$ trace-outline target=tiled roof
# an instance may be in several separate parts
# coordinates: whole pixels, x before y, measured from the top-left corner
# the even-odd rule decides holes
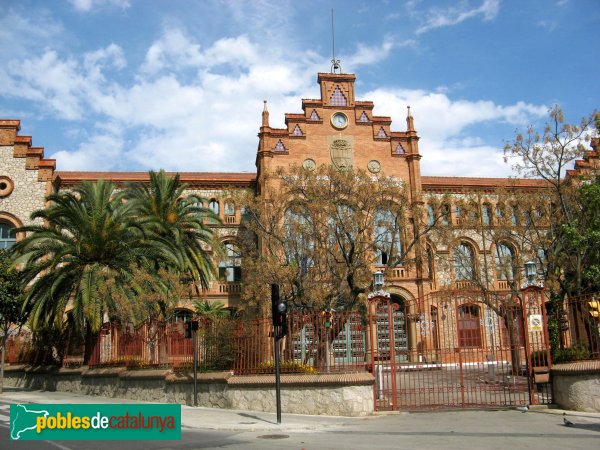
[[[148,172],[95,172],[73,171],[55,171],[55,178],[62,184],[75,184],[84,181],[94,181],[100,179],[106,179],[117,182],[142,181],[146,181],[150,178]],[[210,185],[215,184],[223,185],[232,184],[242,184],[250,186],[256,182],[256,173],[246,172],[235,173],[201,172],[179,172],[180,180],[185,183],[192,184],[206,184]],[[176,172],[167,172],[168,175],[174,175]]]
[[[450,187],[518,187],[543,188],[549,186],[547,181],[540,179],[505,178],[489,178],[467,177],[430,176],[422,176],[422,185],[424,189],[432,189]]]

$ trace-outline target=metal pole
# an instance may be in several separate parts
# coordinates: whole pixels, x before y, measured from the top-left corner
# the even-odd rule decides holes
[[[528,316],[526,306],[525,296],[527,295],[527,290],[523,289],[521,296],[521,305],[523,320],[525,339],[525,353],[527,369],[527,374],[526,372],[528,388],[529,403],[530,405],[535,404],[535,398],[533,390],[532,378],[533,374],[531,362],[530,343],[528,322],[527,320]]]
[[[276,397],[276,406],[277,420],[277,424],[281,424],[281,407],[280,384],[280,355],[278,335],[277,331],[275,331],[277,327],[275,327],[274,332],[275,360],[275,367]]]
[[[197,389],[197,375],[198,357],[198,353],[197,346],[198,348],[197,335],[197,331],[192,328],[194,348],[193,356],[194,362],[193,370],[194,384],[194,406],[196,407],[198,406]]]
[[[329,335],[328,330],[329,330],[326,326],[325,330],[326,338],[326,347],[325,351],[326,363],[326,372],[329,373],[330,371],[330,359],[329,340]]]

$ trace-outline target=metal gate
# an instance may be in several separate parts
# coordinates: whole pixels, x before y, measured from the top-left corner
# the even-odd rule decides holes
[[[419,300],[395,303],[388,297],[374,297],[369,306],[368,360],[375,378],[375,410],[409,410],[467,408],[488,408],[551,403],[551,387],[549,381],[549,350],[545,311],[542,292],[538,289],[522,290],[517,297],[510,294],[473,291],[446,291],[433,294]]]

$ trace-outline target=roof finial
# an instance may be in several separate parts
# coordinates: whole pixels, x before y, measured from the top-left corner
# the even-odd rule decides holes
[[[269,112],[267,108],[267,102],[268,101],[264,100],[264,106],[262,114],[262,126],[265,127],[269,127]]]
[[[410,106],[407,106],[407,111],[408,109],[406,121],[407,121],[407,131],[415,131],[414,126],[414,120],[412,115],[411,114],[410,110]]]
[[[342,73],[341,70],[340,59],[336,60],[335,55],[335,42],[334,21],[334,12],[333,7],[331,11],[332,25],[332,48],[331,73]]]

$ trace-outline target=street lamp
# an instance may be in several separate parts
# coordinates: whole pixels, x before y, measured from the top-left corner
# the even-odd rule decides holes
[[[384,281],[384,275],[382,271],[378,270],[373,275],[373,279],[374,291],[378,291],[383,289]]]
[[[384,274],[381,270],[377,270],[377,271],[373,273],[373,292],[368,295],[368,298],[378,297],[380,296],[389,297],[389,293],[387,293],[383,290],[384,284]]]
[[[526,277],[529,283],[532,284],[537,273],[537,266],[535,261],[529,261],[524,264]]]

